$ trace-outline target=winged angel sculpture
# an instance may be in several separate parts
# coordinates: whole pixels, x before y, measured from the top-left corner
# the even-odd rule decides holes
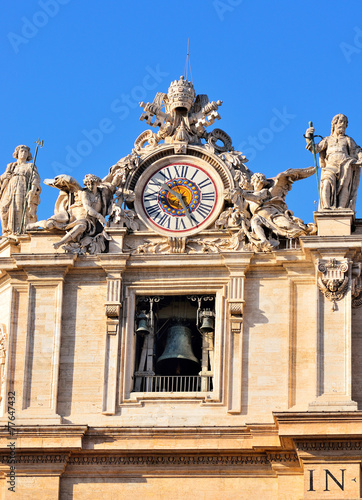
[[[107,241],[112,239],[104,229],[107,225],[105,217],[109,215],[111,221],[122,222],[131,229],[138,229],[138,223],[134,220],[136,216],[131,210],[122,209],[123,200],[132,195],[124,190],[127,174],[128,158],[126,157],[111,168],[108,176],[103,180],[92,174],[87,174],[83,180],[85,187],[81,188],[79,184],[73,177],[63,174],[51,179],[44,180],[45,184],[58,188],[60,192],[55,205],[54,215],[47,219],[26,225],[28,230],[44,229],[49,230],[56,229],[65,230],[66,234],[57,242],[52,245],[57,249],[62,246],[65,251],[70,253],[83,254],[87,253],[92,254],[104,252],[107,246]],[[117,198],[112,199],[115,193]]]
[[[227,228],[240,227],[238,234],[234,237],[235,241],[247,240],[251,247],[260,251],[271,251],[279,245],[279,241],[272,237],[278,235],[291,239],[311,233],[315,230],[314,224],[306,224],[299,218],[294,216],[285,203],[285,198],[295,181],[309,177],[316,171],[314,167],[296,169],[289,169],[268,180],[263,173],[255,173],[250,178],[244,173],[238,172],[234,179],[238,185],[226,195],[233,205],[221,214],[215,225],[220,228]]]

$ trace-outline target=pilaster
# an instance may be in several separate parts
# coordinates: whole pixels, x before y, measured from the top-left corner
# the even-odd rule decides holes
[[[27,285],[28,289],[26,318],[26,330],[23,355],[22,372],[17,370],[17,378],[22,375],[22,383],[21,400],[17,401],[17,424],[23,424],[32,421],[46,424],[59,423],[61,418],[57,413],[57,405],[61,332],[61,323],[63,304],[63,286],[64,278],[69,268],[74,265],[76,256],[67,254],[59,255],[35,255],[19,254],[14,256],[17,268],[25,271],[27,275]],[[18,309],[17,321],[26,312]],[[15,373],[10,373],[10,379],[15,377]]]
[[[316,399],[309,404],[309,409],[313,411],[344,411],[357,410],[357,403],[352,400],[352,288],[352,267],[361,243],[351,236],[340,237],[331,236],[329,237],[312,237],[304,241],[304,248],[310,251],[315,267],[317,313],[316,322],[317,327],[316,336],[316,350],[317,354],[316,371]]]
[[[242,410],[242,393],[243,347],[243,314],[245,299],[244,293],[245,283],[245,274],[250,264],[253,253],[245,253],[237,255],[229,254],[224,255],[225,264],[229,271],[228,315],[229,333],[229,368],[228,413],[235,414],[240,414]]]
[[[103,254],[98,256],[99,262],[106,273],[107,287],[107,299],[105,304],[106,324],[105,350],[104,359],[104,373],[102,413],[108,415],[114,415],[116,411],[118,360],[120,322],[122,307],[122,274],[125,269],[128,255],[121,255]]]

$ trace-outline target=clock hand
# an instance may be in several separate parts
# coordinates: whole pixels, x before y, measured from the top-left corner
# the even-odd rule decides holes
[[[193,220],[183,200],[182,195],[181,196],[180,194],[181,198],[178,198],[181,205],[185,212],[185,213],[191,224],[193,227]]]
[[[193,226],[193,220],[183,200],[182,194],[171,189],[167,184],[163,183],[164,184],[159,184],[159,186],[169,192],[177,198],[177,199],[180,203],[184,211],[192,226]],[[177,187],[179,186],[174,186]]]

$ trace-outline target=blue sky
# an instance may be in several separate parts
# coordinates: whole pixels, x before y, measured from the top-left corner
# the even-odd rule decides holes
[[[223,104],[219,111],[222,119],[213,126],[224,129],[232,138],[235,149],[242,150],[250,160],[248,166],[254,172],[262,172],[271,177],[288,168],[313,166],[313,157],[305,148],[304,134],[310,119],[314,122],[317,134],[329,136],[331,118],[339,112],[349,117],[348,134],[362,146],[362,78],[362,1],[348,0],[344,2],[318,1],[184,0],[180,2],[170,0],[127,2],[112,0],[18,0],[8,1],[3,6],[0,21],[2,68],[0,143],[1,173],[12,159],[14,148],[19,144],[28,144],[34,150],[34,142],[39,136],[45,143],[38,155],[37,164],[42,180],[65,172],[81,182],[88,172],[104,177],[110,166],[132,151],[135,139],[148,125],[138,120],[142,112],[137,101],[152,101],[157,91],[167,92],[169,83],[184,73],[187,43],[189,37],[192,74],[196,93],[206,93],[211,100],[222,100]],[[317,193],[315,177],[295,183],[287,199],[288,207],[306,222],[311,222]],[[46,218],[52,215],[57,190],[44,185],[37,217]],[[357,217],[362,217],[362,185],[357,200]]]

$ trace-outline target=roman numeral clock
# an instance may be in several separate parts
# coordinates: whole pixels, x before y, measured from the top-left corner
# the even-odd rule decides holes
[[[183,237],[195,234],[210,226],[218,216],[223,205],[223,184],[217,172],[206,162],[187,155],[176,155],[162,161],[156,162],[144,171],[137,181],[135,192],[135,208],[138,215],[150,229],[160,234],[167,236]]]
[[[185,238],[212,227],[219,216],[225,202],[224,193],[234,187],[233,170],[225,161],[224,155],[232,150],[230,137],[219,128],[207,133],[206,128],[220,118],[217,110],[223,101],[209,101],[208,96],[204,94],[196,95],[193,84],[182,77],[171,83],[167,94],[158,92],[152,103],[139,103],[145,109],[140,118],[155,128],[159,128],[157,133],[147,129],[136,139],[132,157],[137,156],[137,162],[133,161],[125,187],[134,194],[134,208],[137,215],[149,229],[163,236]]]

